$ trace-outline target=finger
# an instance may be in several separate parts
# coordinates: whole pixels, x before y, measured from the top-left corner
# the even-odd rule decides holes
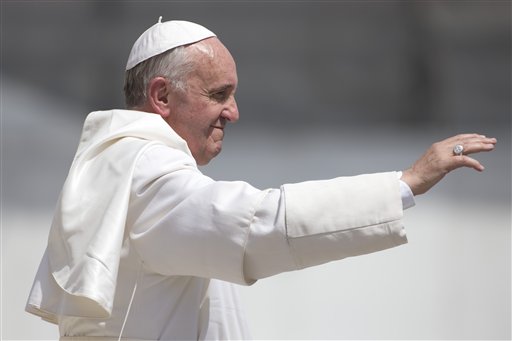
[[[469,138],[462,139],[461,138],[460,143],[474,143],[476,142],[490,144],[496,144],[497,142],[498,141],[494,138],[488,137],[467,137]]]
[[[463,151],[464,155],[471,154],[481,152],[492,151],[495,147],[497,141],[495,138],[483,137],[483,135],[467,134],[462,134],[457,136],[458,140],[454,138],[451,138],[446,141],[443,141],[446,148],[452,148],[456,145],[462,145],[464,150]]]
[[[486,136],[481,134],[473,133],[469,134],[459,134],[452,137],[446,139],[445,142],[453,143],[462,142],[466,140],[477,138],[486,138]]]
[[[454,156],[454,165],[455,167],[453,169],[464,167],[468,168],[472,168],[478,171],[483,171],[485,168],[479,161],[466,155],[462,155],[458,156]]]
[[[495,144],[493,143],[477,142],[473,142],[471,143],[463,144],[464,148],[463,154],[467,155],[470,154],[482,152],[486,152],[491,151],[495,149]]]
[[[492,137],[486,137],[485,135],[475,134],[460,134],[453,137],[447,139],[441,142],[451,145],[460,144],[462,144],[465,148],[467,144],[473,143],[494,144],[494,146],[497,142],[497,139]]]

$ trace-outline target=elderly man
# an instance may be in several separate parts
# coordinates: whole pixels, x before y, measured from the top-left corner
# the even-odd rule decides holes
[[[132,48],[126,68],[125,94],[128,109],[93,112],[86,119],[77,152],[57,205],[48,243],[27,304],[28,311],[59,325],[61,340],[122,339],[164,340],[177,339],[247,339],[249,335],[234,283],[248,285],[262,278],[335,260],[377,251],[406,243],[406,236],[401,220],[404,209],[414,204],[413,196],[424,193],[450,171],[460,167],[470,167],[482,172],[484,166],[466,154],[492,150],[497,140],[476,134],[459,135],[435,144],[408,170],[285,185],[277,189],[259,190],[246,183],[215,181],[199,172],[197,165],[205,165],[221,151],[226,124],[236,122],[239,117],[236,101],[237,77],[235,62],[227,49],[211,31],[194,23],[179,21],[158,22],[140,36]]]

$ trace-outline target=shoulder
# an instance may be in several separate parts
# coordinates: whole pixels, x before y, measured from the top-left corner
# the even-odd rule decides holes
[[[153,142],[145,146],[140,152],[135,165],[132,185],[135,192],[145,191],[149,186],[153,187],[168,186],[177,186],[181,188],[185,187],[191,184],[199,185],[203,185],[212,181],[211,179],[200,172],[193,157],[182,150],[170,147],[161,143]]]
[[[171,147],[159,142],[151,142],[145,144],[143,148],[141,149],[135,166],[140,169],[154,168],[179,169],[185,168],[190,169],[197,169],[197,165],[193,157],[187,153],[179,149]]]

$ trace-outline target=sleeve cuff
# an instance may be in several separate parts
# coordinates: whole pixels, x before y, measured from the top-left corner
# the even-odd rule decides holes
[[[402,206],[404,210],[409,208],[415,206],[415,202],[414,195],[411,190],[409,186],[405,182],[400,179],[402,175],[402,171],[398,171],[397,174],[397,178],[399,179],[400,189],[401,198],[402,202]]]

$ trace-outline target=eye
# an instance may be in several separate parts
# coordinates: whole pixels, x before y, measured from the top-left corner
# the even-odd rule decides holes
[[[210,93],[210,98],[218,102],[222,102],[226,101],[228,97],[228,93],[226,90],[222,90],[222,91],[215,92],[211,94]]]

